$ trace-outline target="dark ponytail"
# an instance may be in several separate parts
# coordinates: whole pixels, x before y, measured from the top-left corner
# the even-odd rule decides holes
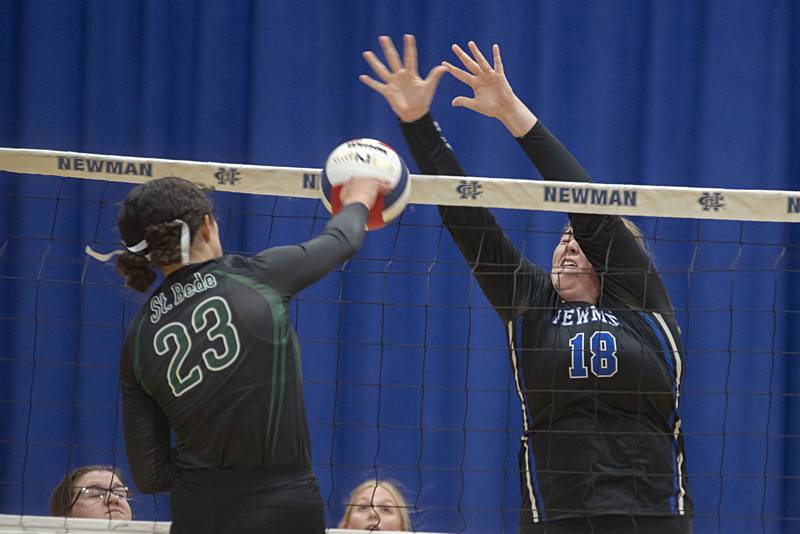
[[[210,199],[199,188],[188,181],[177,177],[167,177],[148,182],[135,187],[124,200],[118,221],[118,228],[127,251],[120,255],[116,262],[117,271],[126,278],[126,285],[140,292],[145,292],[156,277],[155,268],[181,262],[180,242],[182,226],[180,220],[188,225],[192,237],[202,224],[204,216],[212,213],[213,208]]]
[[[149,259],[143,254],[130,253],[126,251],[117,257],[116,264],[116,270],[126,278],[125,282],[128,287],[140,292],[146,292],[148,288],[156,278],[156,274]]]

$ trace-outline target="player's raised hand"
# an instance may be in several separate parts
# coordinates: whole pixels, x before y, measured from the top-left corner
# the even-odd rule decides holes
[[[403,40],[403,54],[402,59],[389,36],[380,36],[379,41],[387,66],[371,51],[364,51],[363,56],[379,80],[375,79],[368,75],[360,75],[359,80],[383,96],[400,119],[405,122],[413,122],[428,113],[436,89],[443,75],[448,70],[443,66],[435,66],[424,79],[419,76],[416,42],[413,35],[405,34]]]
[[[522,101],[516,96],[505,75],[499,45],[493,44],[493,66],[488,62],[474,41],[469,41],[468,46],[472,56],[456,44],[452,44],[452,50],[467,70],[463,70],[446,61],[442,63],[454,77],[471,88],[474,94],[472,98],[461,96],[454,98],[451,104],[455,107],[464,107],[490,117],[498,118],[516,137],[524,135],[535,123],[537,119]]]

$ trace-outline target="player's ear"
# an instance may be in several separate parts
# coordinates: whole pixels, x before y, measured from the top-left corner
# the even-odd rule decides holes
[[[204,241],[210,241],[213,235],[213,230],[215,223],[213,217],[209,214],[205,214],[200,228],[201,235]]]

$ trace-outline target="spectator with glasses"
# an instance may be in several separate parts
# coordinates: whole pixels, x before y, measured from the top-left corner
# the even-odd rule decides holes
[[[132,520],[132,512],[129,502],[132,497],[132,493],[124,483],[120,472],[111,466],[95,465],[89,465],[74,469],[64,477],[54,490],[50,499],[50,511],[52,516],[120,520]]]

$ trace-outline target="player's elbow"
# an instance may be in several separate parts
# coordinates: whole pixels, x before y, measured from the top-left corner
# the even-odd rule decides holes
[[[145,461],[140,463],[140,468],[133,467],[138,462],[130,462],[131,466],[131,473],[138,491],[144,494],[149,494],[161,492],[170,490],[172,478],[172,463],[168,457],[162,461]]]

